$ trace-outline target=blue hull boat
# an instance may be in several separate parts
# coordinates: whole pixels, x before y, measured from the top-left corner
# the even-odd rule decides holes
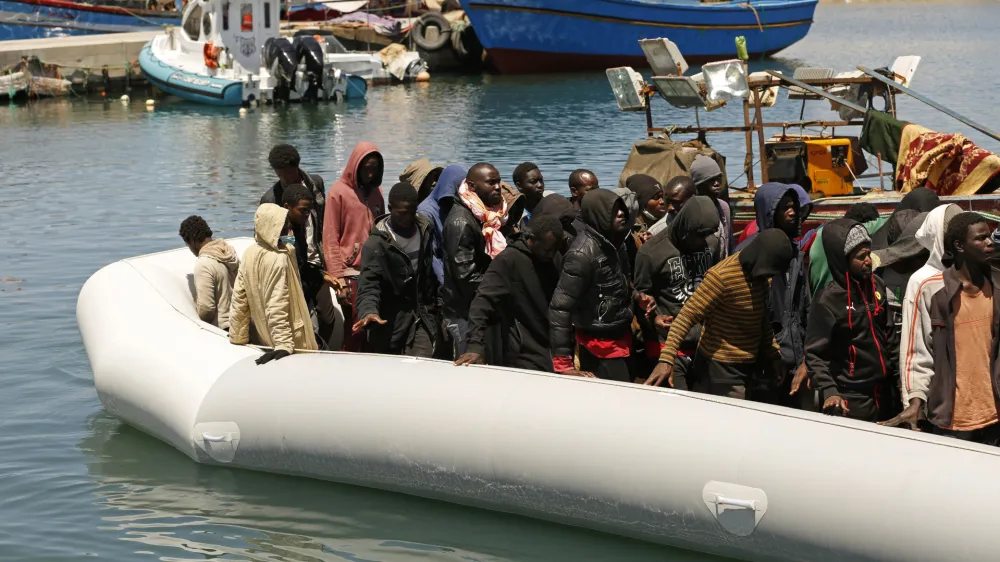
[[[649,66],[637,42],[641,39],[665,37],[674,42],[689,62],[698,63],[735,58],[735,36],[745,36],[750,54],[756,56],[773,54],[804,38],[811,26],[817,0],[746,0],[720,1],[683,0],[461,0],[462,4],[494,67],[501,73],[523,73],[605,69],[625,65],[641,67]]]
[[[243,82],[195,74],[178,69],[162,61],[153,54],[150,43],[143,48],[139,56],[139,65],[147,79],[165,93],[187,100],[205,104],[221,106],[240,106],[243,102]]]
[[[77,2],[60,0],[0,0],[0,40],[14,40],[95,34],[144,31],[160,28],[166,25],[180,25],[180,13],[130,9],[122,7],[82,4]]]

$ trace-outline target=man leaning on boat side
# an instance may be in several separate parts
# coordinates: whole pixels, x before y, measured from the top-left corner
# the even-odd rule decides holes
[[[456,360],[455,365],[485,363],[488,327],[502,326],[503,352],[498,362],[494,357],[494,364],[510,367],[549,372],[553,371],[550,347],[549,304],[560,276],[561,262],[560,254],[565,240],[563,227],[557,215],[535,212],[526,231],[515,234],[506,249],[493,260],[486,272],[471,305],[469,314],[470,330],[468,352]]]
[[[752,389],[769,380],[781,381],[784,371],[778,346],[774,339],[767,303],[770,279],[787,271],[796,251],[786,233],[777,229],[767,229],[760,232],[748,246],[709,269],[701,283],[688,299],[671,325],[657,366],[645,384],[659,386],[666,380],[671,387],[675,386],[675,365],[679,350],[693,327],[701,323],[702,331],[691,369],[695,376],[707,379],[709,393],[739,399],[754,398]]]
[[[323,219],[325,210],[325,181],[318,175],[308,173],[300,168],[300,155],[293,146],[285,144],[273,146],[268,157],[269,164],[279,180],[261,196],[259,204],[268,203],[283,205],[283,190],[291,185],[301,183],[309,189],[313,198],[313,205],[308,217],[305,229],[306,256],[309,263],[316,267],[325,268],[322,250]]]
[[[282,234],[289,226],[286,209],[266,202],[257,209],[254,219],[254,244],[247,249],[240,264],[234,288],[230,312],[230,342],[237,345],[252,343],[274,348],[255,360],[258,365],[285,357],[297,350],[316,350],[317,346],[298,274],[294,247],[282,240]]]
[[[629,212],[626,202],[616,193],[609,190],[596,189],[587,193],[582,205],[582,216],[586,227],[578,235],[564,257],[562,271],[550,304],[549,315],[553,367],[556,373],[629,382],[633,380],[631,372],[633,304],[645,315],[652,314],[655,309],[654,299],[635,290],[630,281],[632,271],[624,241],[630,236]],[[578,345],[580,370],[575,370],[573,352]]]
[[[1000,284],[1000,273],[991,267],[994,245],[986,219],[976,213],[964,212],[950,220],[945,237],[945,247],[954,257],[954,264],[943,272],[943,287],[933,296],[930,309],[934,371],[927,394],[926,406],[928,418],[938,434],[994,446],[1000,445],[1000,424],[998,420],[997,401],[1000,397],[1000,364],[998,360],[997,326],[1000,321],[1000,300],[996,299],[995,290]],[[916,413],[907,412],[889,421],[886,425],[899,425],[917,417]],[[918,412],[923,409],[922,399],[914,398],[915,405],[908,407]]]
[[[212,240],[213,233],[204,218],[193,214],[181,223],[179,233],[186,245],[197,258],[193,272],[196,310],[201,320],[228,331],[230,326],[229,315],[233,287],[238,271],[239,259],[234,249],[224,240]]]
[[[430,220],[416,213],[418,202],[418,191],[407,182],[400,182],[391,188],[388,199],[389,215],[377,218],[362,251],[361,272],[358,283],[357,307],[360,320],[351,327],[355,333],[367,332],[371,352],[429,358],[434,355],[441,329],[438,301],[439,284],[433,268],[432,230],[433,226]]]

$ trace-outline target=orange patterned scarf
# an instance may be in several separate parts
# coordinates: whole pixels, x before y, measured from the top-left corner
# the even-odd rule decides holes
[[[482,222],[482,232],[485,242],[486,250],[491,258],[495,258],[507,245],[506,240],[500,230],[508,219],[508,206],[505,200],[500,205],[491,208],[486,206],[472,188],[463,180],[458,190],[459,197],[472,212],[478,221]]]

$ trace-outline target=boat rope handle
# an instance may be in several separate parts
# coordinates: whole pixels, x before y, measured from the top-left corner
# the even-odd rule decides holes
[[[760,32],[764,34],[764,29],[763,29],[759,15],[755,7],[748,3],[742,3],[737,5],[740,7],[747,8],[751,10],[754,15]]]
[[[747,509],[756,511],[756,506],[757,502],[754,500],[746,500],[724,497],[720,495],[716,495],[715,500],[715,504],[718,506],[722,506]]]
[[[227,434],[219,436],[216,436],[205,433],[202,433],[203,440],[210,442],[228,442],[232,441],[231,434]]]

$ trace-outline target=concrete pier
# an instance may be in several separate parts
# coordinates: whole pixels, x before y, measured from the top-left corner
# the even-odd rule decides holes
[[[110,92],[124,90],[128,87],[134,87],[145,83],[137,64],[138,55],[145,44],[163,30],[151,31],[7,41],[0,41],[0,69],[16,65],[25,57],[36,57],[45,65],[55,65],[63,77],[74,84],[74,89],[80,93]],[[107,79],[102,73],[107,67]]]

